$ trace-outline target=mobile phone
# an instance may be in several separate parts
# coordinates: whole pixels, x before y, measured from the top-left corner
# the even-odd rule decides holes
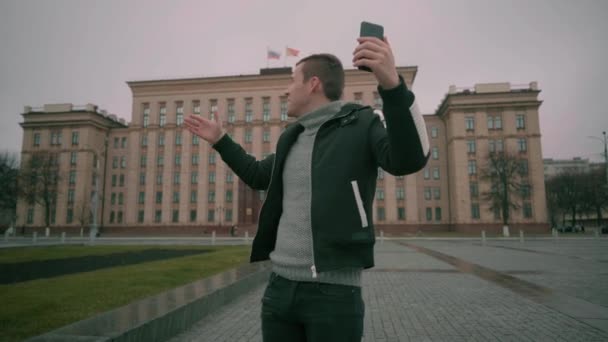
[[[383,26],[363,21],[360,27],[360,37],[376,37],[382,40],[384,39],[384,30]],[[361,66],[357,69],[365,71],[372,72],[372,70],[365,66]]]

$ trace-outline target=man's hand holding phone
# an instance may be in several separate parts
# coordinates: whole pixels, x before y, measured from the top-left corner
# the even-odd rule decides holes
[[[377,36],[384,32],[381,26],[371,24],[364,22],[361,25],[361,36],[357,40],[359,44],[353,52],[353,60],[354,66],[367,70],[373,72],[377,79],[380,85],[384,89],[391,89],[395,87],[399,84],[399,78],[397,72],[393,54],[390,45],[386,36],[382,37]],[[362,67],[369,68],[364,69]]]

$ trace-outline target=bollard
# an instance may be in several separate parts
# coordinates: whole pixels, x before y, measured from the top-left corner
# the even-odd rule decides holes
[[[524,243],[524,234],[523,230],[520,230],[519,233],[519,237],[520,243]]]
[[[381,231],[380,234],[380,239],[381,243],[384,243],[384,231]]]
[[[216,231],[214,231],[216,230],[212,231],[212,238],[211,242],[213,246],[214,245],[216,244]]]
[[[61,237],[61,243],[64,244],[65,244],[66,238],[66,233],[64,232],[62,232]]]
[[[37,231],[33,232],[33,244],[36,244],[37,242],[37,232],[35,232]]]
[[[482,245],[485,246],[486,244],[486,235],[484,230],[483,229],[481,233],[482,235]]]
[[[247,245],[249,242],[249,235],[248,231],[245,231],[245,241]]]

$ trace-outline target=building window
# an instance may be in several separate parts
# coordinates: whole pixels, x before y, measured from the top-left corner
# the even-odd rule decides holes
[[[479,204],[477,203],[472,203],[471,206],[471,217],[474,219],[479,219],[480,217],[480,213]]]
[[[191,190],[190,203],[197,203],[197,190]]]
[[[66,217],[66,222],[67,224],[71,224],[73,221],[73,209],[68,207]]]
[[[158,156],[157,159],[157,166],[163,166],[164,164],[164,158],[161,154],[161,156]]]
[[[227,110],[228,122],[230,123],[234,123],[235,121],[235,100],[233,99],[227,99]]]
[[[140,167],[146,167],[147,163],[147,156],[145,155],[141,155],[140,160]]]
[[[520,162],[520,166],[519,171],[521,176],[525,176],[528,175],[529,172],[528,167],[528,160],[526,159],[521,159]]]
[[[150,110],[149,105],[148,103],[144,103],[143,106],[143,120],[142,124],[144,128],[147,128],[149,124],[149,120]]]
[[[116,149],[118,149],[120,141],[121,140],[117,137],[114,138],[114,143],[113,147]]]
[[[523,114],[517,114],[516,117],[516,129],[525,129],[525,119]]]
[[[40,146],[41,137],[40,133],[34,133],[34,141],[33,146],[36,147]]]
[[[126,156],[122,156],[121,159],[121,168],[124,168],[122,169],[126,168],[127,165]]]
[[[378,167],[377,175],[377,179],[379,180],[383,180],[384,178],[384,173],[383,169],[379,168]]]
[[[160,223],[162,219],[162,211],[160,210],[156,210],[155,213],[155,221],[156,223]]]
[[[122,211],[118,211],[117,218],[117,223],[120,223],[118,224],[122,223],[123,219],[123,213]]]
[[[442,212],[440,207],[436,207],[435,210],[435,220],[437,221],[441,221],[442,217]]]
[[[531,191],[530,190],[530,185],[525,183],[523,184],[521,184],[520,189],[521,197],[525,199],[529,199]]]
[[[494,153],[496,149],[495,145],[495,141],[493,140],[488,140],[488,148],[490,153]]]
[[[194,146],[198,146],[199,144],[199,137],[195,135],[192,135],[192,145]]]
[[[405,198],[405,189],[402,187],[398,187],[396,190],[396,199],[399,200],[404,200]]]
[[[198,154],[194,154],[194,156],[193,154],[191,158],[192,160],[192,165],[198,165],[199,163],[199,156]]]
[[[523,214],[524,218],[532,218],[532,207],[530,202],[524,202],[523,207]]]
[[[226,196],[225,200],[227,203],[231,203],[233,200],[233,191],[231,190],[226,190]]]
[[[210,152],[210,153],[208,157],[208,161],[209,165],[214,165],[216,162],[216,153],[214,152]]]
[[[139,210],[138,213],[138,223],[143,223],[144,221],[144,210]]]
[[[399,207],[397,208],[398,220],[402,221],[406,219],[406,212],[404,207]]]
[[[181,154],[176,154],[175,157],[175,164],[176,166],[180,166],[181,164]]]
[[[231,171],[227,171],[226,176],[226,183],[232,183],[233,181],[233,173]]]
[[[208,202],[210,203],[214,203],[215,201],[215,191],[209,191],[208,194]]]
[[[379,200],[384,200],[384,190],[379,188],[376,191],[376,199]]]
[[[440,192],[440,188],[438,187],[434,188],[433,189],[433,198],[436,200],[440,200],[441,195]]]
[[[382,99],[379,95],[378,92],[374,92],[373,95],[374,102],[373,107],[376,109],[381,109],[383,104]]]
[[[180,174],[179,172],[175,172],[174,175],[174,183],[175,185],[179,185],[180,183]]]
[[[499,115],[494,117],[494,129],[499,130],[503,129],[502,128],[502,117]]]
[[[192,209],[191,211],[190,209],[190,222],[195,222],[197,219],[197,210]]]
[[[143,186],[144,184],[145,186],[146,180],[146,174],[145,172],[141,172],[139,178],[139,184]]]
[[[435,160],[439,159],[439,154],[438,147],[433,147],[432,150],[432,158]]]
[[[227,222],[231,222],[233,217],[233,214],[232,209],[226,209],[225,212],[225,221]]]
[[[67,203],[69,204],[73,204],[74,202],[75,197],[75,193],[74,189],[70,189],[68,190],[68,194]]]
[[[426,221],[432,221],[432,208],[428,207],[427,207],[425,211],[426,213]]]
[[[32,208],[28,208],[27,213],[26,223],[29,224],[33,224],[34,213],[34,209]]]
[[[519,138],[518,141],[518,151],[521,152],[526,152],[527,150],[527,142],[525,138]]]
[[[354,93],[354,102],[360,105],[364,104],[363,103],[363,94],[361,92],[358,92]]]
[[[71,152],[70,159],[70,163],[73,167],[74,166],[77,164],[77,152],[73,151],[74,152]]]
[[[119,205],[123,205],[124,203],[124,196],[122,192],[118,193],[118,203]]]
[[[164,127],[166,123],[166,108],[165,104],[161,104],[160,106],[159,121],[159,125],[160,127]]]
[[[123,187],[125,183],[125,178],[124,174],[120,174],[119,179],[119,186]]]
[[[211,209],[208,210],[207,221],[210,222],[214,222],[215,220],[215,210]]]
[[[113,158],[112,167],[113,169],[117,169],[118,167],[118,165],[119,161],[118,156],[114,156]]]
[[[215,182],[215,173],[216,172],[212,171],[210,172],[209,172],[208,176],[208,180],[210,184],[216,183]]]
[[[210,113],[209,117],[211,120],[215,120],[216,116],[216,114],[218,111],[217,99],[210,99],[209,106],[209,113]]]
[[[162,204],[162,195],[163,195],[162,191],[157,191],[156,194],[156,203],[158,204]]]
[[[162,133],[159,133],[158,140],[158,146],[164,146],[165,144],[165,138],[164,133],[160,132]]]
[[[77,146],[79,143],[79,132],[72,132],[72,144],[73,146]]]
[[[112,187],[116,187],[117,185],[117,175],[112,175]]]
[[[198,173],[197,171],[193,171],[191,175],[191,184],[198,184]]]
[[[76,171],[72,170],[69,173],[69,185],[75,185],[76,181]]]
[[[433,170],[433,179],[438,180],[440,179],[440,172],[439,167],[434,167]]]
[[[269,97],[265,97],[261,100],[263,101],[262,108],[263,116],[263,120],[264,122],[268,122],[270,119],[270,99]]]
[[[176,132],[175,141],[175,145],[177,146],[181,146],[182,144],[182,133],[180,132]]]
[[[424,176],[424,179],[428,180],[429,178],[430,180],[430,170],[427,168],[425,168],[423,172]]]
[[[385,208],[383,207],[378,207],[376,208],[377,220],[380,221],[384,221],[385,219]]]
[[[200,102],[199,100],[195,100],[192,102],[193,112],[194,114],[199,115],[200,115],[201,111]]]
[[[245,132],[245,143],[251,143],[252,141],[252,133],[251,129],[246,129]]]
[[[173,203],[179,203],[180,199],[180,192],[176,191],[174,191],[173,194]]]
[[[280,100],[280,109],[281,121],[287,121],[288,116],[287,115],[287,98],[285,97],[281,97]]]
[[[141,191],[143,192],[139,192],[138,200],[138,204],[144,204],[145,200],[145,192]]]
[[[176,125],[179,127],[183,125],[184,119],[184,113],[183,102],[177,102],[176,105]]]
[[[156,179],[156,184],[158,185],[162,185],[163,183],[163,178],[162,174],[157,174]]]
[[[474,140],[467,140],[467,153],[474,154],[476,151],[476,141]]]
[[[471,198],[477,198],[479,194],[478,182],[471,182],[470,185],[470,194]]]
[[[425,200],[430,200],[432,199],[432,195],[431,188],[429,187],[425,187],[424,190],[424,196]]]
[[[476,175],[477,173],[477,169],[476,160],[468,160],[468,174],[471,175]]]
[[[503,140],[501,139],[499,139],[495,141],[496,147],[496,152],[503,152],[504,148]]]
[[[123,149],[127,147],[127,139],[126,137],[122,137],[121,142],[121,148],[123,148]]]
[[[245,120],[247,123],[251,123],[253,121],[252,102],[252,98],[246,98],[245,101]]]
[[[115,213],[116,212],[112,211],[110,213],[110,223],[114,223],[115,219]]]
[[[141,146],[143,147],[147,147],[148,145],[148,137],[147,133],[146,133],[142,135]]]
[[[265,143],[269,143],[270,141],[270,131],[268,130],[264,130],[263,133],[263,142]]]
[[[465,127],[467,131],[474,131],[475,126],[474,117],[470,116],[469,117],[465,117]]]
[[[437,138],[438,136],[438,128],[436,127],[431,127],[431,137],[433,138]]]

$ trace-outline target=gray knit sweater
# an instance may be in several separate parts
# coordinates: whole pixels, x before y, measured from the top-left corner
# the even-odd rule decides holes
[[[331,117],[340,111],[343,103],[338,100],[298,118],[298,122],[305,128],[291,148],[287,157],[282,175],[283,181],[283,210],[279,224],[275,249],[270,255],[274,272],[286,278],[297,281],[310,281],[357,286],[361,286],[361,269],[344,269],[313,274],[312,268],[314,264],[311,219],[311,167],[312,151],[315,137],[320,126]]]

